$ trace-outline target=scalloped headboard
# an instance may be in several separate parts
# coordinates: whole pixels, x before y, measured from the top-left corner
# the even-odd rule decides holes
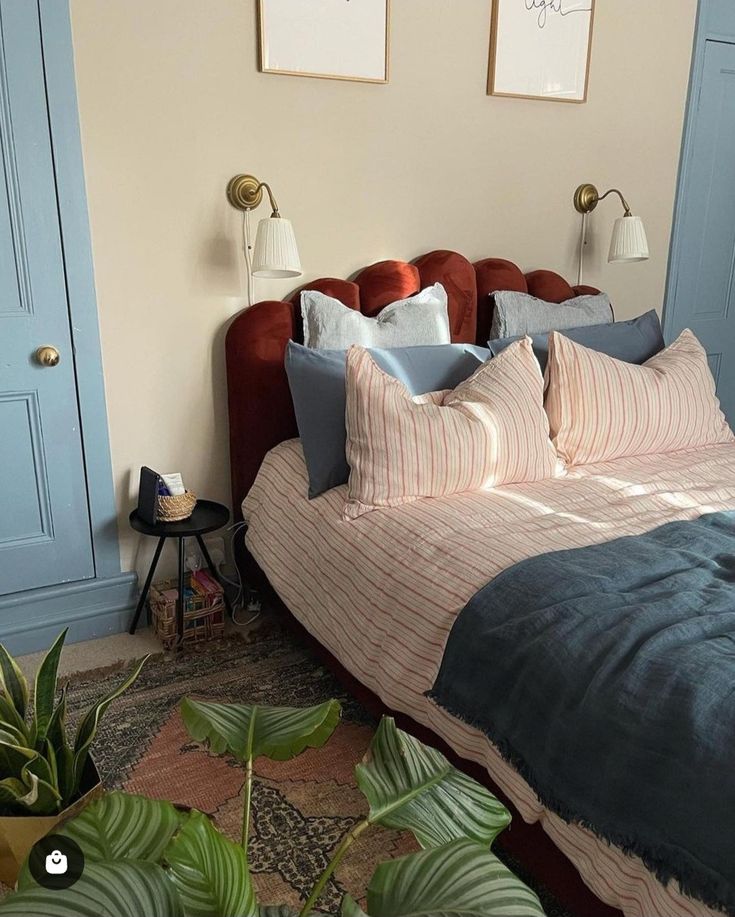
[[[374,316],[389,303],[407,297],[436,282],[441,282],[447,291],[452,341],[486,345],[494,308],[492,294],[500,289],[527,292],[549,302],[560,302],[583,293],[597,293],[596,289],[587,286],[573,287],[554,271],[538,270],[525,274],[511,261],[493,258],[483,259],[473,264],[456,252],[440,250],[422,256],[412,263],[390,260],[379,262],[364,269],[351,281],[329,278],[314,280],[298,290],[286,301],[260,301],[234,318],[226,334],[226,348],[232,493],[235,516],[239,517],[242,500],[252,484],[266,453],[278,443],[298,435],[290,392],[284,367],[285,348],[289,339],[302,340],[299,294],[305,288],[318,290],[369,316]]]

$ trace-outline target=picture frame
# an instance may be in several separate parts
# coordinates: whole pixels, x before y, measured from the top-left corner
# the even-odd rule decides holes
[[[259,68],[261,72],[326,79],[376,83],[388,83],[389,76],[391,0],[258,0],[259,41]],[[304,42],[304,35],[308,35],[310,40]]]
[[[587,101],[595,4],[597,0],[492,0],[491,28],[487,91],[488,95],[581,104]]]

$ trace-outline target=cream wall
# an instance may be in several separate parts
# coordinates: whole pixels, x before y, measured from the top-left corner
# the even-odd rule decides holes
[[[455,249],[471,259],[488,256],[511,258],[527,269],[548,267],[574,278],[579,224],[570,199],[580,180],[621,187],[647,226],[652,259],[636,265],[608,265],[604,259],[617,204],[609,200],[593,215],[585,280],[609,291],[622,317],[661,307],[696,0],[662,0],[597,0],[588,104],[579,105],[494,98],[485,96],[490,0],[393,0],[390,84],[377,85],[261,74],[256,71],[256,0],[71,0],[79,101],[101,327],[113,464],[119,504],[123,569],[144,566],[152,545],[141,546],[127,529],[126,516],[134,500],[139,465],[180,472],[199,495],[229,500],[226,398],[223,358],[223,326],[244,305],[245,285],[239,249],[240,218],[225,201],[224,188],[231,174],[247,170],[272,183],[284,215],[293,219],[306,279],[324,275],[345,276],[382,257],[410,259],[435,247]],[[290,282],[260,281],[255,298],[277,298],[295,287]]]

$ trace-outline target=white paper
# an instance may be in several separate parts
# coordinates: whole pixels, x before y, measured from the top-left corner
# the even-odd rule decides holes
[[[170,495],[174,496],[178,495],[182,495],[186,492],[183,483],[181,473],[170,473],[168,474],[161,474],[161,477]]]
[[[498,5],[495,44],[495,76],[493,89],[494,93],[536,96],[561,99],[578,100],[584,99],[593,0],[497,0]]]
[[[386,63],[387,0],[261,0],[263,69],[316,75],[373,80],[386,80]]]

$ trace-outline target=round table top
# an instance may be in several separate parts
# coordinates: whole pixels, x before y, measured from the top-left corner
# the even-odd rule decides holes
[[[158,522],[151,525],[139,518],[137,510],[132,511],[129,517],[130,524],[133,529],[144,534],[159,537],[187,537],[205,534],[224,527],[229,522],[230,514],[228,508],[222,504],[212,501],[199,499],[191,516],[185,520],[173,522]]]

